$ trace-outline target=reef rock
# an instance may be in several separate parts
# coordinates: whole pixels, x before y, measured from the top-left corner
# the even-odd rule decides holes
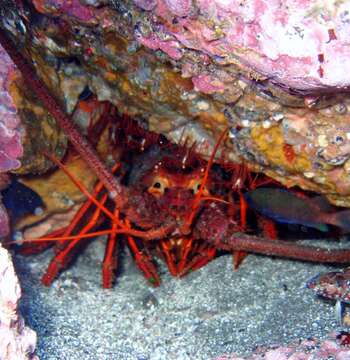
[[[0,45],[0,191],[7,185],[8,179],[6,172],[19,168],[21,164],[19,160],[23,153],[23,148],[21,142],[21,133],[23,129],[21,126],[17,111],[13,101],[9,93],[9,88],[12,78],[16,76],[14,65],[2,47]],[[1,195],[0,197],[0,238],[7,235],[9,231],[9,220],[5,209],[1,201]]]
[[[147,122],[150,129],[160,132],[177,142],[187,137],[198,144],[198,149],[208,157],[221,133],[227,125],[231,132],[221,152],[221,160],[244,161],[256,170],[264,172],[289,186],[298,185],[304,188],[326,194],[330,200],[339,205],[350,206],[350,102],[348,91],[350,83],[349,12],[349,1],[301,0],[248,1],[222,0],[136,0],[132,1],[98,0],[80,1],[32,0],[32,7],[24,3],[20,6],[9,0],[0,24],[8,32],[26,57],[32,61],[39,75],[68,113],[73,113],[80,96],[87,89],[95,94],[100,101],[109,101],[118,107],[120,111]]]
[[[321,341],[317,339],[310,339],[301,341],[298,343],[293,343],[286,346],[275,346],[269,349],[259,348],[255,353],[250,356],[245,357],[241,357],[233,355],[225,355],[218,358],[215,360],[289,360],[309,360],[316,359],[321,360],[332,359],[345,360],[350,358],[350,350],[349,346],[350,334],[345,332],[331,334],[328,339]]]
[[[34,352],[36,344],[36,333],[25,325],[22,317],[18,312],[18,302],[21,296],[21,291],[17,276],[16,276],[10,256],[7,250],[0,246],[0,359],[12,360],[25,359],[38,360],[38,357],[34,355]]]

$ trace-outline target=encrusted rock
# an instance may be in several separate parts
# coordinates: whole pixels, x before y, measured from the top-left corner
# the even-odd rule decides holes
[[[148,121],[149,128],[165,134],[174,141],[188,137],[197,143],[203,154],[208,155],[225,127],[229,125],[230,135],[221,154],[223,158],[235,161],[244,161],[256,170],[264,172],[289,186],[296,184],[304,188],[324,193],[336,204],[350,207],[349,146],[350,122],[348,88],[350,84],[350,52],[347,40],[349,17],[347,9],[348,2],[330,2],[325,0],[243,1],[162,0],[152,1],[59,1],[33,0],[33,8],[9,6],[1,25],[11,33],[26,57],[32,59],[40,76],[69,113],[73,113],[80,94],[88,87],[100,101],[108,100],[118,107],[120,111]]]
[[[18,302],[21,296],[21,289],[16,275],[13,266],[9,253],[0,244],[0,359],[13,360],[25,359],[38,360],[38,357],[33,354],[36,346],[36,333],[25,325],[22,317],[18,312]]]
[[[270,348],[259,347],[251,356],[243,357],[237,356],[233,354],[229,355],[225,355],[218,358],[215,360],[297,360],[309,360],[314,359],[323,360],[332,359],[345,360],[350,358],[350,350],[349,346],[350,334],[344,332],[334,333],[330,334],[328,339],[322,341],[318,339],[313,339],[313,338],[290,344],[285,346],[281,345],[277,345]]]
[[[0,191],[5,188],[8,182],[8,177],[5,172],[16,169],[20,167],[20,163],[19,159],[23,153],[23,148],[21,142],[23,129],[20,122],[16,108],[9,93],[9,87],[12,78],[16,77],[14,66],[13,63],[0,45],[0,127]],[[0,198],[0,239],[9,233],[9,220],[5,209],[1,201],[1,195]]]

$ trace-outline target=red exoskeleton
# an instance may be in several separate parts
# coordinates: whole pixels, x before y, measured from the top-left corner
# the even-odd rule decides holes
[[[139,182],[124,184],[120,177],[113,175],[118,171],[119,163],[113,169],[109,169],[99,158],[92,146],[80,133],[37,76],[33,68],[16,49],[4,30],[0,30],[0,41],[22,73],[25,81],[55,118],[76,150],[96,174],[100,180],[91,195],[77,183],[88,199],[67,228],[39,240],[43,242],[56,241],[56,253],[42,281],[48,286],[68,262],[73,251],[84,237],[92,237],[98,234],[108,234],[103,271],[103,287],[110,287],[112,283],[115,255],[120,235],[125,236],[128,244],[132,249],[136,261],[148,278],[158,284],[159,279],[150,257],[151,251],[155,249],[165,257],[171,272],[181,275],[204,264],[214,256],[217,249],[251,252],[317,262],[350,263],[350,250],[329,250],[300,245],[294,242],[267,239],[246,233],[245,224],[242,220],[245,215],[241,194],[243,187],[235,190],[241,200],[236,201],[237,195],[224,195],[210,191],[211,172],[216,148],[204,170],[200,167],[192,173],[190,178],[179,172],[174,175],[174,180],[169,174],[164,178],[161,167],[149,177],[142,173],[139,177]],[[106,218],[110,221],[109,229],[96,232],[90,232]],[[160,154],[154,167],[165,158]],[[244,183],[246,179],[239,179],[240,183]],[[88,221],[86,214],[92,214]],[[150,166],[146,172],[151,173]]]

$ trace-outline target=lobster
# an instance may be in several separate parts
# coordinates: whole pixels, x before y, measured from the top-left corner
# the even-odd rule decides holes
[[[278,256],[307,261],[335,263],[350,263],[350,249],[332,250],[300,245],[294,242],[269,239],[246,233],[244,228],[235,219],[236,210],[231,215],[226,201],[205,192],[217,148],[221,145],[219,139],[204,171],[198,179],[197,187],[173,188],[170,192],[158,182],[152,184],[154,191],[136,186],[127,186],[113,173],[118,170],[119,163],[112,171],[101,161],[93,148],[81,134],[38,77],[32,67],[17,50],[4,31],[0,29],[0,42],[22,73],[24,79],[61,127],[76,150],[96,174],[100,180],[91,194],[78,183],[70,173],[71,178],[89,198],[67,229],[60,231],[54,236],[37,239],[41,242],[57,241],[57,252],[42,281],[48,286],[67,263],[72,249],[85,237],[92,237],[98,234],[108,234],[107,244],[103,269],[103,286],[111,287],[118,235],[126,236],[130,247],[134,248],[136,262],[150,280],[157,284],[159,280],[149,255],[147,245],[165,239],[170,239],[175,243],[185,238],[200,244],[205,244],[206,251],[205,255],[200,255],[196,267],[209,260],[213,253],[212,249],[219,249],[229,251],[241,251]],[[110,229],[91,233],[90,230],[101,221],[101,214],[110,219]],[[83,217],[87,210],[92,212],[91,221],[85,223]],[[52,158],[51,159],[64,169],[64,165]],[[184,257],[186,246],[181,246]],[[79,224],[79,233],[74,233]],[[181,267],[180,272],[189,267]],[[145,249],[140,249],[140,242]],[[162,196],[158,195],[163,188]],[[226,135],[223,131],[221,139]]]
[[[150,230],[155,227],[160,227],[165,223],[177,222],[177,227],[186,226],[185,222],[190,218],[196,201],[200,195],[201,207],[212,207],[215,202],[221,204],[225,213],[229,210],[231,222],[238,231],[247,225],[238,219],[244,208],[239,203],[240,197],[229,199],[228,187],[239,171],[240,176],[248,172],[240,170],[244,167],[240,165],[229,173],[225,171],[226,180],[222,175],[223,169],[209,170],[208,165],[196,152],[194,147],[179,146],[171,143],[164,137],[145,130],[135,122],[125,117],[119,118],[114,110],[109,108],[114,117],[109,114],[110,145],[116,155],[116,164],[111,170],[123,185],[126,198],[123,208],[117,208],[100,182],[96,185],[93,194],[89,193],[59,161],[53,158],[51,159],[65,171],[89,198],[80,208],[67,228],[58,230],[37,240],[35,247],[25,242],[20,251],[23,255],[29,255],[43,250],[56,240],[55,246],[56,254],[43,278],[43,283],[49,286],[58,274],[70,261],[74,252],[78,250],[85,237],[93,235],[87,233],[103,225],[110,230],[94,232],[94,235],[109,233],[103,269],[103,287],[107,288],[112,286],[114,270],[116,266],[117,253],[116,248],[121,239],[126,242],[137,264],[149,281],[156,286],[160,280],[152,261],[153,253],[164,259],[172,276],[183,276],[190,272],[199,269],[216,256],[217,249],[196,237],[191,228],[188,232],[176,231],[169,236],[150,242],[138,237],[137,229]],[[125,224],[130,228],[130,223],[134,229],[125,232]],[[121,146],[120,151],[114,151],[117,145]],[[119,233],[128,234],[122,238]],[[205,187],[202,180],[205,175]]]

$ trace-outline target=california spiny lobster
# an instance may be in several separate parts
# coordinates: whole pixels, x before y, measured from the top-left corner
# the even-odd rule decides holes
[[[201,201],[206,202],[209,207],[215,202],[221,203],[224,213],[229,213],[232,224],[237,231],[247,230],[246,207],[242,194],[244,189],[250,189],[271,180],[262,175],[253,177],[244,165],[238,164],[227,170],[219,166],[207,172],[207,164],[195,151],[195,146],[189,147],[172,144],[163,136],[145,130],[134,121],[124,116],[119,118],[116,111],[109,107],[109,113],[105,114],[99,122],[104,123],[108,117],[109,131],[110,154],[114,153],[117,162],[112,171],[130,190],[133,201],[128,219],[135,219],[134,209],[139,208],[137,223],[146,228],[156,219],[161,222],[165,220],[161,216],[175,217],[179,222],[191,217],[191,211],[196,195],[201,191]],[[103,271],[103,287],[110,287],[113,279],[113,271],[116,266],[116,246],[118,242],[112,232],[115,222],[104,221],[107,215],[89,199],[78,211],[68,227],[54,232],[40,239],[42,243],[35,246],[24,244],[20,251],[24,256],[41,251],[52,244],[51,240],[60,240],[55,243],[56,255],[43,278],[43,283],[49,285],[61,269],[69,263],[72,256],[79,249],[79,245],[86,244],[84,240],[86,233],[103,225],[110,230],[94,232],[96,234],[109,232]],[[216,256],[217,250],[214,246],[202,241],[191,231],[189,234],[175,235],[152,242],[148,242],[129,236],[124,239],[131,251],[137,264],[150,282],[156,286],[160,280],[151,260],[154,254],[164,259],[172,276],[182,276],[203,266]],[[108,211],[113,212],[113,202],[109,200],[103,187],[98,183],[93,195]],[[245,254],[234,252],[234,263],[237,268]],[[206,185],[201,189],[202,179],[206,171],[207,175]],[[66,166],[53,159],[61,168]],[[75,238],[69,243],[65,240],[71,237]],[[236,192],[230,191],[233,185]],[[123,223],[123,214],[119,219]],[[264,224],[270,224],[266,218]],[[124,208],[124,213],[129,212]],[[269,228],[265,225],[262,229]],[[263,219],[257,215],[259,220]],[[82,185],[77,182],[82,189]]]
[[[38,77],[32,67],[17,50],[6,34],[4,30],[0,30],[0,42],[20,70],[26,82],[59,124],[76,150],[96,174],[100,181],[96,186],[93,196],[81,188],[89,198],[85,206],[89,207],[94,205],[93,218],[78,235],[69,236],[73,223],[61,235],[63,240],[58,242],[62,248],[58,252],[51,264],[44,282],[49,284],[66,263],[71,248],[84,237],[93,237],[93,233],[87,234],[100,216],[103,212],[111,221],[111,229],[104,232],[109,234],[104,265],[104,286],[111,287],[111,276],[114,267],[113,260],[113,254],[117,245],[117,235],[122,234],[128,237],[130,243],[136,243],[131,240],[137,238],[145,244],[162,239],[178,239],[189,236],[194,240],[204,244],[209,248],[222,249],[229,251],[243,251],[317,262],[350,263],[350,250],[330,250],[300,245],[293,242],[266,239],[266,238],[243,233],[234,217],[230,217],[222,202],[205,195],[205,189],[214,158],[214,151],[199,182],[200,184],[195,195],[188,198],[188,188],[184,193],[178,188],[172,198],[177,200],[183,197],[188,200],[187,211],[182,213],[183,200],[180,206],[176,205],[176,211],[167,205],[163,197],[159,199],[148,191],[142,192],[136,187],[127,187],[113,174],[99,158],[90,144],[80,133],[50,94],[48,90]],[[138,262],[143,271],[153,273],[150,277],[157,281],[150,259],[137,248],[135,253],[141,255]],[[104,204],[108,201],[114,202],[112,212]],[[42,238],[42,242],[51,240],[49,238]],[[76,239],[67,243],[71,239]],[[64,168],[63,164],[59,165]]]

